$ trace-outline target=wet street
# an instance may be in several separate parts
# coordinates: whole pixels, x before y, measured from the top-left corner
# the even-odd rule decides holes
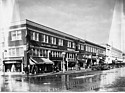
[[[65,92],[63,91],[70,92],[74,92],[97,91],[98,92],[102,91],[106,92],[106,91],[110,92],[125,91],[125,67],[123,68],[118,68],[109,70],[101,71],[93,71],[74,74],[66,74],[60,75],[42,76],[32,76],[12,75],[0,76],[0,91],[3,92],[50,92]]]

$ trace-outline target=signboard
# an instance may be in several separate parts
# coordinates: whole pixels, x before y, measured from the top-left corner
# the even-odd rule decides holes
[[[55,49],[66,50],[66,47],[62,46],[54,45],[49,43],[39,42],[38,42],[31,40],[30,45],[34,46],[35,48],[35,46],[40,47],[51,48]]]

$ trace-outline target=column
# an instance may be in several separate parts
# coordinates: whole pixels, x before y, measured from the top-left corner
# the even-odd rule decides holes
[[[66,62],[67,70],[68,72],[68,58],[66,58],[67,64]]]
[[[48,59],[50,59],[50,55],[51,51],[49,49],[48,51]]]
[[[22,60],[21,67],[21,72],[24,73],[23,68],[23,62]]]
[[[63,74],[65,71],[65,59],[64,61],[65,57],[65,52],[62,52],[63,59],[62,64],[62,68]]]
[[[77,54],[75,54],[76,64],[76,69],[77,71],[79,67],[77,66],[79,66],[78,63]]]

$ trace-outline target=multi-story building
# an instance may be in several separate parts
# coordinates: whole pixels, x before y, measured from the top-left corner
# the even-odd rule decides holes
[[[3,60],[5,71],[9,71],[13,70],[18,71],[20,72],[25,70],[24,68],[30,69],[30,72],[34,71],[32,70],[37,70],[38,72],[47,71],[52,71],[53,67],[53,65],[57,67],[60,70],[68,70],[68,68],[73,67],[74,67],[79,64],[80,64],[81,67],[85,67],[86,62],[86,58],[87,60],[91,59],[96,62],[97,56],[101,59],[104,58],[106,48],[99,45],[76,37],[62,32],[48,27],[42,25],[28,20],[24,20],[26,21],[20,22],[21,23],[11,25],[8,32],[8,40],[5,45],[7,45],[7,49],[4,52],[4,58]]]
[[[78,45],[79,47],[78,48],[80,57],[82,54],[84,61],[84,63],[86,63],[86,65],[89,65],[89,63],[93,63],[90,65],[99,64],[99,60],[103,60],[104,61],[105,60],[106,48],[102,46],[91,42],[86,40],[82,41],[84,40],[80,40],[80,41]],[[83,65],[85,66],[85,64]]]
[[[119,63],[123,62],[123,52],[122,51],[111,46],[107,44],[105,45],[106,49],[106,62],[109,64],[116,63],[118,63],[121,62]]]

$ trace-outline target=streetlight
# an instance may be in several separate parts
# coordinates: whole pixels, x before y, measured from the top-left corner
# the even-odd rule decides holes
[[[62,70],[64,74],[65,70],[65,59],[64,61],[65,57],[65,54],[67,53],[63,52],[62,53],[63,58],[62,65]]]

